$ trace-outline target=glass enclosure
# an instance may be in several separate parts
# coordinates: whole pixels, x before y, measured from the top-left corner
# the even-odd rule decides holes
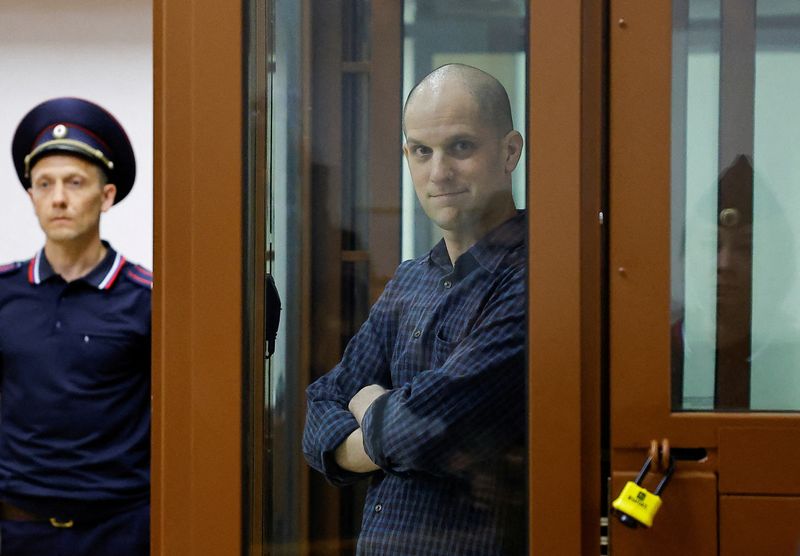
[[[800,223],[792,215],[800,210],[800,80],[800,6],[795,0],[681,0],[673,2],[672,193],[672,404],[675,411],[773,411],[800,410],[800,338],[798,324],[800,285],[797,263],[800,252]]]
[[[305,462],[301,442],[306,416],[306,387],[335,368],[403,260],[425,256],[443,235],[420,208],[402,153],[403,135],[401,122],[404,99],[415,83],[436,67],[453,62],[469,64],[494,75],[508,92],[515,128],[525,135],[527,6],[522,0],[449,0],[373,2],[369,0],[251,0],[248,10],[248,176],[254,208],[249,244],[264,254],[255,257],[256,276],[261,267],[276,283],[282,306],[274,351],[250,377],[249,505],[251,554],[353,554],[362,528],[363,510],[370,486],[395,480],[393,473],[378,472],[338,488]],[[518,471],[512,490],[521,511],[506,520],[517,525],[507,545],[521,551],[527,541],[522,525],[527,505],[523,450],[508,456],[504,464]],[[518,209],[525,208],[525,152],[509,184]],[[404,383],[391,383],[391,389],[407,388],[421,368]],[[379,518],[383,505],[370,503],[373,518]],[[520,363],[517,375],[524,381],[524,365]],[[514,434],[524,439],[524,424]],[[457,351],[457,340],[446,348]]]

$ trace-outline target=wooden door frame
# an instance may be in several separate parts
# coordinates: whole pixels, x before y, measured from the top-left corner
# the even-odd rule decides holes
[[[604,209],[605,155],[605,69],[606,3],[595,0],[530,0],[530,19],[528,132],[529,154],[528,206],[529,210],[529,443],[530,554],[537,556],[551,554],[574,556],[600,554],[601,476],[601,427],[603,343],[604,228],[600,214]]]
[[[151,550],[153,555],[240,554],[242,541],[242,273],[242,9],[239,2],[227,2],[223,11],[211,0],[155,0],[153,4],[154,78],[154,236],[152,484]]]
[[[672,448],[703,448],[707,456],[697,461],[679,461],[672,490],[693,482],[711,484],[704,493],[692,485],[692,501],[708,501],[712,511],[696,513],[713,516],[711,525],[696,529],[708,539],[708,553],[727,552],[724,542],[742,547],[735,534],[747,535],[747,530],[721,520],[725,511],[744,502],[746,495],[763,503],[770,494],[788,504],[793,495],[793,515],[797,515],[800,485],[795,463],[800,457],[800,433],[797,414],[739,411],[673,411],[671,395],[670,255],[672,172],[673,5],[669,0],[645,3],[634,0],[611,0],[610,125],[609,148],[610,201],[614,230],[624,230],[610,236],[610,315],[611,455],[613,475],[621,483],[639,469],[652,440],[667,438]],[[701,546],[686,529],[679,542]],[[772,542],[786,532],[777,527],[768,536]],[[763,512],[765,523],[777,523],[771,514]],[[689,508],[680,508],[681,515],[689,515]]]
[[[619,234],[611,238],[611,268],[625,270],[612,272],[610,283],[615,313],[621,317],[611,321],[612,338],[637,338],[632,342],[612,346],[612,397],[621,401],[611,415],[625,425],[615,428],[614,448],[648,448],[648,430],[658,434],[669,433],[672,446],[717,446],[719,429],[739,426],[789,428],[797,422],[797,415],[765,412],[672,412],[670,394],[670,314],[670,200],[671,150],[664,147],[671,143],[672,27],[671,2],[665,1],[643,4],[633,0],[614,0],[611,21],[624,21],[625,25],[615,25],[612,37],[614,49],[611,71],[611,111],[610,172],[614,188],[610,199],[615,213],[615,225],[624,230],[638,230],[644,213],[649,233]],[[641,403],[621,394],[623,388],[649,393],[648,398],[656,403]],[[642,334],[643,330],[662,330],[663,334]],[[657,306],[658,310],[642,311],[647,306]],[[666,208],[658,211],[646,209],[654,206]],[[625,419],[636,411],[637,419]],[[654,362],[663,366],[653,371]],[[637,316],[636,320],[625,317],[632,314]]]

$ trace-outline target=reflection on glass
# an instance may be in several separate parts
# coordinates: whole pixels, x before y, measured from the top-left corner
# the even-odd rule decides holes
[[[800,211],[800,160],[796,147],[800,142],[800,106],[796,101],[800,91],[800,5],[791,0],[764,0],[754,3],[725,0],[681,0],[673,3],[672,268],[672,403],[674,411],[800,410],[800,279],[797,270],[799,224],[792,216]]]
[[[451,253],[441,246],[425,277],[407,274],[414,264],[401,261],[426,254],[443,235],[417,202],[410,176],[404,192],[401,166],[403,82],[409,87],[441,63],[462,62],[490,70],[508,90],[515,124],[525,125],[525,1],[511,0],[373,2],[369,0],[256,0],[254,17],[250,18],[252,46],[251,118],[261,124],[253,127],[254,181],[265,186],[267,265],[281,292],[283,307],[275,352],[264,369],[263,451],[262,478],[253,470],[253,489],[264,497],[250,510],[254,529],[262,528],[264,545],[250,550],[273,554],[355,553],[357,543],[379,542],[381,523],[405,515],[404,525],[393,528],[401,548],[383,553],[411,553],[408,543],[464,554],[458,547],[470,543],[474,553],[522,553],[525,544],[524,355],[524,217],[516,214],[511,189],[521,209],[524,201],[524,166],[490,183],[503,190],[482,196],[481,205],[500,201],[506,231],[495,232],[478,253]],[[393,440],[384,454],[371,454],[384,470],[363,476],[347,472],[343,481],[327,468],[343,438],[340,426],[363,422],[373,444],[390,440],[381,430],[378,410],[352,411],[349,403],[362,387],[375,384],[396,394],[383,410],[397,415],[406,392],[411,400],[428,400],[427,407],[404,407],[412,417],[405,432],[422,435],[408,448],[428,451],[425,463],[397,459]],[[359,370],[342,374],[332,413],[310,413],[305,455],[322,474],[307,468],[300,445],[306,413],[306,385],[325,384],[343,368]],[[404,486],[427,484],[435,495],[419,513],[407,513],[419,504],[403,504]],[[435,389],[448,381],[473,392],[472,401]],[[506,335],[470,344],[472,334],[496,330],[504,326]],[[325,406],[327,389],[314,386],[308,396]],[[520,135],[511,134],[512,160],[522,154]],[[515,274],[503,287],[480,281]],[[509,395],[487,396],[493,380],[503,382],[499,389]],[[495,369],[485,381],[473,379],[477,370]],[[465,157],[468,137],[452,146]],[[439,428],[443,433],[448,443],[434,443]],[[332,446],[320,447],[319,438],[335,439]],[[421,287],[428,296],[426,304],[414,293]],[[385,352],[393,365],[373,358]],[[479,316],[479,311],[499,305],[501,309]],[[475,354],[493,354],[480,364]],[[381,315],[388,306],[392,315],[386,322]],[[381,329],[375,342],[363,339]],[[481,419],[488,407],[494,419]],[[462,509],[475,519],[458,517]],[[412,278],[401,288],[402,276]]]
[[[267,203],[269,218],[267,243],[273,254],[271,268],[282,299],[281,327],[278,333],[275,353],[265,368],[265,410],[267,414],[267,451],[265,455],[266,482],[271,490],[263,496],[266,510],[264,532],[266,537],[275,543],[273,551],[282,546],[289,547],[301,537],[303,526],[296,518],[303,510],[303,501],[297,494],[297,478],[302,472],[302,462],[296,457],[274,457],[274,454],[293,454],[298,448],[296,437],[299,433],[294,415],[297,400],[302,398],[301,361],[296,355],[301,349],[303,324],[301,318],[301,260],[292,251],[302,230],[302,173],[300,144],[302,128],[296,115],[300,110],[301,94],[301,38],[290,30],[302,28],[302,11],[298,3],[281,0],[268,0],[269,26],[267,37],[273,42],[267,65],[269,84],[269,141],[266,145],[270,191]]]

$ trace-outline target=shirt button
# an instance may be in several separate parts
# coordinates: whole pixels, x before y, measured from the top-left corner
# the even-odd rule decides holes
[[[419,338],[421,335],[421,331],[417,329],[413,333],[413,337],[415,338]]]
[[[374,507],[375,514],[376,513],[380,513],[382,510],[382,505],[380,504],[376,504]]]
[[[84,343],[88,343],[90,340],[91,339],[87,336],[84,336],[83,339]]]
[[[61,328],[61,321],[57,321],[55,324],[56,328],[59,329]]]
[[[451,288],[452,284],[453,283],[449,280],[445,280],[443,283],[444,288],[447,289]]]

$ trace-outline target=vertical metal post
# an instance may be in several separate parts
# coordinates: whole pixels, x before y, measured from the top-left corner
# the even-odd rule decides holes
[[[719,164],[721,178],[719,182],[718,199],[719,222],[718,243],[717,325],[715,393],[715,409],[749,409],[752,297],[752,225],[753,173],[751,164],[744,167],[737,164],[735,175],[730,173],[735,161],[752,160],[754,145],[754,114],[756,27],[756,2],[752,0],[721,0]],[[725,214],[731,215],[730,209],[737,211],[736,234],[750,235],[746,238],[740,237],[737,241],[749,246],[748,252],[737,255],[737,301],[733,304],[725,296],[725,281],[730,280],[721,257],[727,256],[725,242],[734,228],[725,229],[732,221],[725,222]]]

